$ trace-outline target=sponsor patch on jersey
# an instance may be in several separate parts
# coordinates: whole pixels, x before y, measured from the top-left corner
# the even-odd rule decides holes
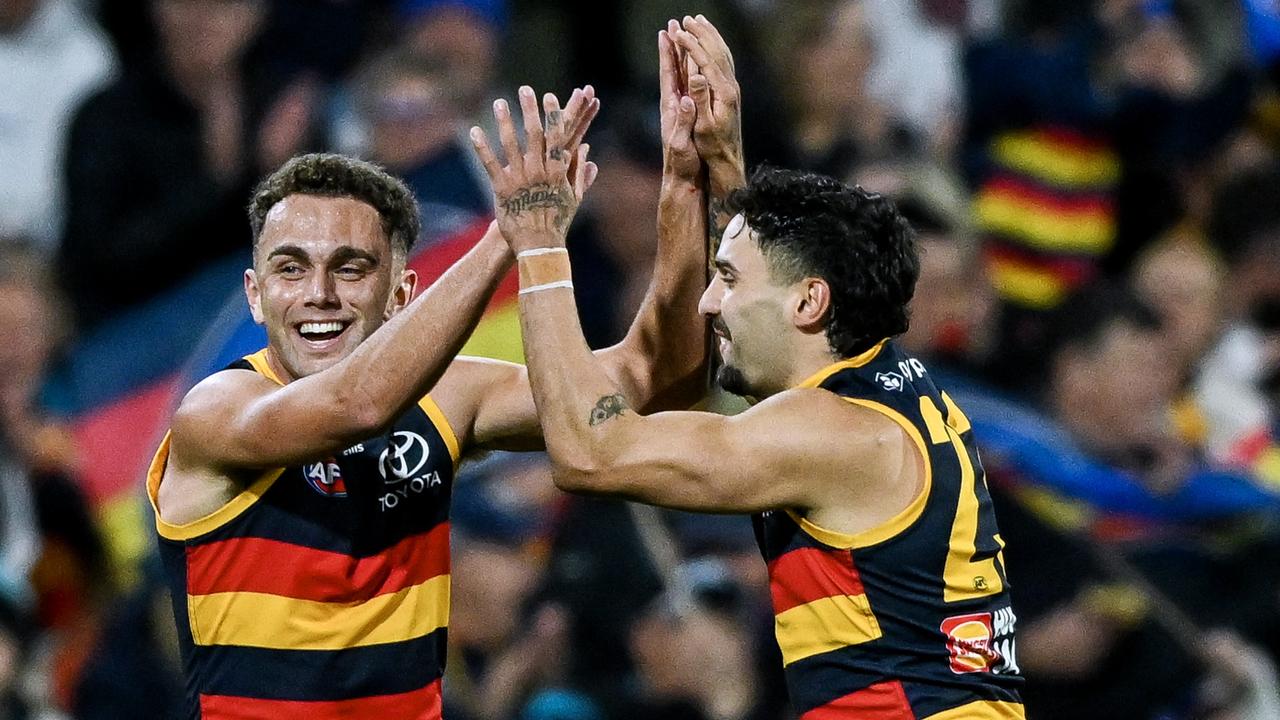
[[[340,467],[332,458],[303,466],[303,473],[311,487],[322,495],[332,497],[347,497],[347,491]]]
[[[1001,656],[994,646],[994,638],[992,612],[952,616],[945,619],[940,628],[947,638],[947,646],[950,656],[950,668],[954,673],[961,674],[980,672],[990,672],[1001,661]]]

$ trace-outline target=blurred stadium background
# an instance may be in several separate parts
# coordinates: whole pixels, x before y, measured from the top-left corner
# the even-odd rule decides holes
[[[667,18],[701,11],[721,27],[737,56],[748,160],[815,169],[893,196],[919,230],[925,255],[906,346],[930,364],[975,423],[1007,548],[1031,718],[1280,718],[1275,666],[1280,647],[1280,15],[1274,0],[248,0],[2,0],[0,21],[0,719],[174,718],[181,687],[171,615],[157,579],[142,473],[176,400],[193,381],[264,342],[247,315],[240,286],[250,235],[243,208],[254,180],[297,152],[329,149],[370,157],[410,181],[426,220],[413,263],[429,281],[470,245],[490,217],[485,182],[460,137],[521,83],[559,92],[591,82],[604,103],[590,137],[602,173],[570,236],[584,328],[597,347],[619,338],[648,282],[660,172],[654,36]],[[558,494],[542,457],[492,455],[470,464],[455,495],[454,591],[445,715],[453,720],[786,719],[765,578],[746,519],[659,512]],[[513,281],[500,289],[468,352],[519,360]]]

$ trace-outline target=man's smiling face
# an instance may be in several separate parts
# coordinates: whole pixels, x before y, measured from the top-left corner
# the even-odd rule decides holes
[[[293,194],[276,203],[267,215],[254,251],[254,268],[245,272],[245,291],[255,320],[265,326],[272,354],[291,381],[326,369],[345,357],[411,299],[414,278],[412,271],[404,271],[405,258],[394,251],[375,208],[354,198]]]

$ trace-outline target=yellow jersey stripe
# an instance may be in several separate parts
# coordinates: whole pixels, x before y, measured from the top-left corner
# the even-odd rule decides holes
[[[995,701],[976,701],[928,716],[922,720],[1025,720],[1025,712],[1022,704],[1018,703]]]
[[[197,645],[225,645],[287,650],[336,650],[402,641],[420,637],[448,624],[450,575],[445,574],[396,592],[381,595],[356,604],[319,602],[251,592],[232,592],[187,596],[192,638]]]
[[[844,595],[821,598],[786,610],[775,617],[775,632],[783,657],[784,666],[814,655],[874,640],[883,634],[871,609],[866,594],[853,596]]]
[[[419,401],[419,406],[430,419],[447,447],[456,469],[461,456],[460,445],[456,435],[446,417],[435,402],[427,395]]]
[[[177,524],[167,522],[162,519],[158,507],[158,493],[170,452],[171,434],[167,431],[148,470],[147,479],[147,493],[155,518],[156,529],[160,536],[169,540],[187,540],[201,536],[226,524],[238,516],[258,501],[284,472],[284,467],[268,471],[225,504],[207,515],[187,523]]]

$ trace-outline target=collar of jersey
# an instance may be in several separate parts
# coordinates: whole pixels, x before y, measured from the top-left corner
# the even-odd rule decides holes
[[[838,361],[820,370],[798,385],[797,388],[816,388],[830,376],[844,369],[861,367],[875,359],[880,353],[890,338],[885,338],[867,350],[853,357]]]

